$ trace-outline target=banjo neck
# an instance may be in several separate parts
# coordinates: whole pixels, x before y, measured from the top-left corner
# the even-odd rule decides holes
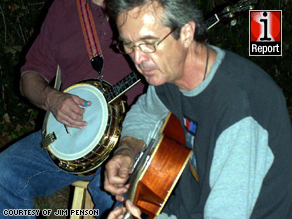
[[[105,91],[104,96],[107,102],[110,103],[117,99],[119,97],[135,85],[139,82],[140,82],[141,78],[139,74],[135,72],[133,72],[131,73],[125,77],[120,81]]]

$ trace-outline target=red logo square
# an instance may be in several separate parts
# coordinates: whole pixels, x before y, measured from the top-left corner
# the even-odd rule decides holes
[[[250,56],[278,56],[282,55],[282,10],[250,10],[249,15],[250,22],[249,35],[250,39],[249,41],[250,45],[249,50]]]

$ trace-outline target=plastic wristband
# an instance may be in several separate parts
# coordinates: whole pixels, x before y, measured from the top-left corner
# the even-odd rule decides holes
[[[135,154],[133,150],[128,146],[121,146],[119,147],[115,150],[113,154],[115,155],[116,153],[120,151],[125,149],[130,151],[133,157],[134,158],[135,158]]]

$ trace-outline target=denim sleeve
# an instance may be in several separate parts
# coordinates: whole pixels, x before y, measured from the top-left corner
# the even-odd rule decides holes
[[[151,137],[152,132],[166,115],[167,115],[169,111],[163,104],[158,97],[155,90],[154,86],[149,86],[146,94],[140,96],[136,104],[134,104],[126,115],[125,119],[123,123],[122,132],[121,137],[130,136],[139,139],[144,140],[146,144]]]

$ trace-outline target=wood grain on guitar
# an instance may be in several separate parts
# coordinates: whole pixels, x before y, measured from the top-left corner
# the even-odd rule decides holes
[[[173,114],[169,114],[164,123],[160,131],[158,139],[153,146],[149,145],[148,150],[144,152],[143,156],[139,161],[139,165],[137,165],[131,177],[130,182],[131,185],[127,194],[127,198],[131,200],[134,204],[139,207],[142,213],[147,214],[149,219],[156,218],[159,213],[160,213],[183,171],[192,153],[190,149],[185,146],[184,132],[179,121]]]

